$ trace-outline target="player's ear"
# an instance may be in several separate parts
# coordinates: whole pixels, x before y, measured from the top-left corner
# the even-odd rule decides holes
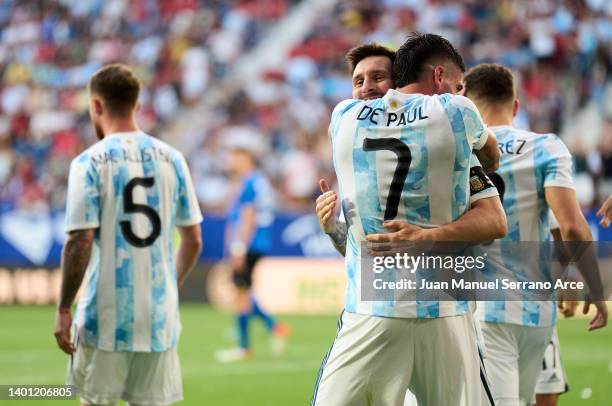
[[[513,117],[517,117],[516,116],[520,107],[520,103],[518,99],[515,99],[513,105]]]
[[[433,77],[435,89],[438,90],[442,87],[443,79],[445,70],[443,65],[439,65],[434,68],[433,73]]]
[[[141,105],[139,101],[137,101],[135,108],[135,110],[134,110],[136,113],[140,112],[141,109]]]
[[[102,115],[104,111],[104,107],[102,101],[99,99],[94,97],[92,100],[93,106],[93,110],[96,115]]]

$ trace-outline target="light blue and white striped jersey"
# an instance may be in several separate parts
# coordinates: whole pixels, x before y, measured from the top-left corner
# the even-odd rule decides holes
[[[85,290],[79,301],[75,321],[80,341],[89,346],[108,351],[161,352],[176,346],[180,329],[176,270],[173,255],[173,227],[200,224],[202,217],[186,162],[181,153],[159,140],[140,132],[110,134],[76,157],[71,163],[68,187],[66,218],[66,231],[97,228],[91,259],[87,269]]]
[[[470,203],[470,159],[473,149],[480,149],[485,144],[488,133],[474,104],[468,98],[449,94],[439,95],[405,94],[392,89],[382,98],[374,100],[347,100],[340,103],[333,112],[330,127],[334,163],[345,220],[349,226],[345,262],[348,275],[345,304],[346,311],[379,316],[415,318],[431,318],[465,314],[468,307],[466,302],[436,302],[384,301],[370,302],[361,300],[361,245],[367,234],[383,232],[383,220],[399,219],[423,227],[431,228],[452,222],[466,212]]]
[[[469,207],[471,207],[479,200],[497,196],[499,196],[499,192],[485,173],[479,160],[475,154],[472,154],[470,162],[470,192]],[[345,224],[344,214],[341,207],[339,221]]]
[[[503,204],[507,219],[508,233],[501,241],[548,241],[550,237],[550,211],[545,199],[545,187],[560,187],[573,188],[572,171],[572,158],[567,148],[560,138],[553,134],[538,134],[508,126],[490,127],[496,134],[501,154],[500,166],[497,171],[505,185]],[[507,323],[528,326],[552,326],[556,321],[556,304],[551,301],[490,301],[477,303],[477,317],[482,321]],[[488,262],[511,271],[515,271],[520,268],[518,259],[504,254],[498,244],[487,248]]]

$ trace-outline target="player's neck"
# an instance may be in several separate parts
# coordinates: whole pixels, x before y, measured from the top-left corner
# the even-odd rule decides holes
[[[118,133],[135,132],[140,131],[132,116],[124,119],[117,119],[109,120],[101,124],[104,134],[107,135]]]
[[[402,87],[395,89],[399,92],[409,94],[419,94],[432,95],[433,93],[431,87],[431,86],[416,82],[417,83],[412,83]]]
[[[473,100],[481,115],[484,122],[487,126],[512,126],[514,117],[514,111],[512,106],[506,104],[486,103],[474,98]]]
[[[489,126],[513,126],[513,116],[508,114],[482,111],[482,115],[483,121]]]

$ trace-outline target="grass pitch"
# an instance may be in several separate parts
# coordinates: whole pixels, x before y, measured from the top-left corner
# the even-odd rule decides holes
[[[280,318],[291,325],[293,332],[287,351],[278,358],[271,356],[268,347],[268,336],[260,322],[251,322],[251,334],[256,356],[248,362],[236,364],[219,364],[214,359],[214,351],[235,345],[233,316],[202,305],[183,305],[181,309],[183,328],[179,349],[181,358],[185,400],[180,405],[261,406],[279,406],[308,405],[319,365],[335,334],[336,316],[285,316]],[[56,346],[53,335],[54,311],[52,307],[16,307],[0,307],[0,384],[63,384],[66,374],[67,358]],[[580,405],[606,406],[612,403],[612,327],[587,334],[587,319],[560,320],[559,329],[563,361],[569,378],[570,392],[561,397],[560,406]],[[0,401],[7,405],[77,404],[76,402],[48,401]]]

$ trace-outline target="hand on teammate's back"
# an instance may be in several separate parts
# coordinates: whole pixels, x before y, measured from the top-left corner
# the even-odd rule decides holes
[[[383,233],[369,234],[366,238],[367,241],[375,243],[391,242],[396,241],[409,241],[426,240],[427,238],[426,229],[408,223],[403,221],[395,220],[383,222],[383,226],[387,232]]]
[[[337,219],[334,213],[338,198],[337,193],[331,190],[328,183],[325,179],[320,179],[319,184],[322,194],[317,199],[315,209],[321,228],[325,233],[329,234],[335,232]]]
[[[609,227],[612,221],[612,194],[604,203],[597,213],[596,214],[597,216],[601,216],[602,218],[600,222],[601,225],[607,228]]]
[[[393,255],[408,248],[406,242],[411,241],[424,241],[428,239],[426,229],[408,223],[403,221],[393,220],[384,222],[383,226],[387,232],[366,235],[366,239],[370,255],[375,256],[384,256]]]

